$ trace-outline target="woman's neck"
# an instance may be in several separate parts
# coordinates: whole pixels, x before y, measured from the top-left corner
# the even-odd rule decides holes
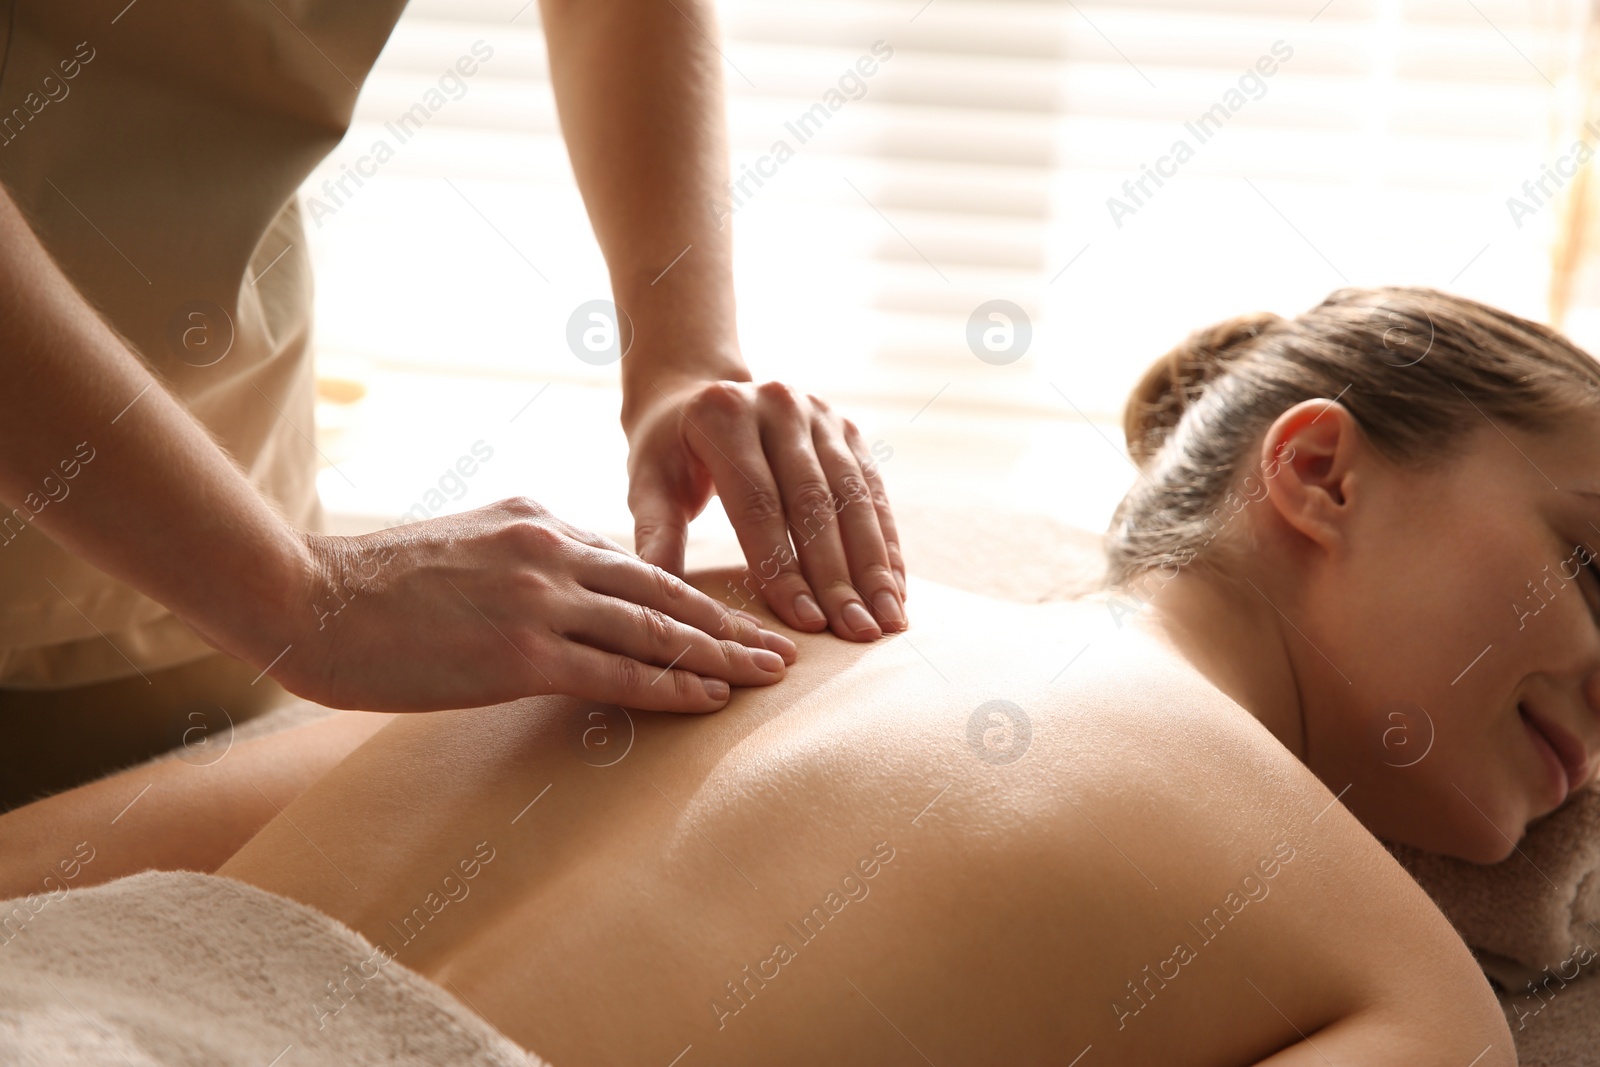
[[[1277,606],[1285,597],[1270,587],[1265,576],[1224,577],[1213,569],[1192,562],[1168,580],[1155,571],[1134,583],[1150,610],[1138,612],[1139,626],[1171,646],[1213,684],[1266,726],[1271,733],[1303,763],[1307,760],[1304,706],[1286,619]]]

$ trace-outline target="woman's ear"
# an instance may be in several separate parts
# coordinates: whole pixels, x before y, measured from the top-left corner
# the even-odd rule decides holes
[[[1335,401],[1316,399],[1299,403],[1279,416],[1269,428],[1262,443],[1261,468],[1269,499],[1280,517],[1295,530],[1325,548],[1332,548],[1341,537],[1351,509],[1357,467],[1365,448],[1364,436],[1350,411]]]

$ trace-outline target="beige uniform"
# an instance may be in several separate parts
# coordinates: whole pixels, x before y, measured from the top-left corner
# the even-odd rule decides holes
[[[295,526],[316,529],[322,518],[314,481],[311,280],[295,189],[345,133],[360,86],[397,20],[404,0],[135,0],[10,0],[0,0],[5,61],[0,71],[0,178],[64,272]],[[136,674],[197,660],[212,651],[191,629],[155,601],[74,556],[31,523],[45,507],[70,507],[73,484],[63,471],[39,471],[40,491],[10,502],[0,530],[0,688],[73,687]],[[85,431],[77,462],[116,445],[115,410]]]

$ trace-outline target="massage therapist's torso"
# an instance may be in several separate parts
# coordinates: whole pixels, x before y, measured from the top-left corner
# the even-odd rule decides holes
[[[515,1040],[556,1064],[716,1064],[1067,1063],[1093,1045],[1082,1062],[1249,1063],[1371,1003],[1437,1014],[1474,987],[1470,958],[1424,895],[1327,790],[1256,722],[1169,651],[1095,602],[1024,607],[917,582],[911,631],[867,646],[796,634],[801,658],[778,686],[738,692],[724,711],[703,717],[642,714],[562,698],[527,701],[494,710],[401,716],[288,808],[220,871],[331,913],[453,992]],[[359,981],[337,994],[307,990],[307,1024],[337,1026],[340,1011],[360,1011]],[[695,584],[715,595],[729,575],[707,572]]]

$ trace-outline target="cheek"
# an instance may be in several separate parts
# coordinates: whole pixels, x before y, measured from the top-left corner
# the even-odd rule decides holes
[[[1340,668],[1354,679],[1360,673],[1373,700],[1410,699],[1427,706],[1456,702],[1467,685],[1479,686],[1503,666],[1521,621],[1515,604],[1545,562],[1558,563],[1532,523],[1510,521],[1512,511],[1446,498],[1419,500],[1416,507],[1400,508],[1374,517],[1355,530],[1347,563],[1325,583],[1339,604],[1340,638],[1355,666]],[[1569,581],[1564,596],[1571,606],[1583,607],[1582,590]]]
[[[1515,638],[1517,621],[1511,607],[1512,594],[1528,577],[1527,560],[1538,555],[1502,530],[1483,533],[1458,525],[1452,533],[1396,531],[1376,550],[1331,579],[1315,619],[1322,631],[1313,638],[1348,681],[1332,676],[1340,691],[1344,782],[1358,781],[1367,797],[1363,817],[1378,836],[1485,863],[1499,859],[1522,834],[1528,815],[1530,766],[1514,698],[1529,669],[1526,653],[1537,644]],[[1581,607],[1581,591],[1571,583],[1565,595]],[[1430,522],[1461,521],[1433,515]]]
[[[1442,736],[1438,762],[1426,770],[1433,812],[1428,819],[1429,833],[1423,847],[1478,863],[1497,863],[1509,857],[1524,835],[1529,821],[1545,811],[1541,799],[1543,772],[1535,754],[1528,748],[1522,723],[1515,715],[1506,715],[1489,724],[1462,723],[1459,737]]]
[[[1390,701],[1412,701],[1431,708],[1468,680],[1484,661],[1473,662],[1487,647],[1503,641],[1512,617],[1507,596],[1491,583],[1463,578],[1471,571],[1432,552],[1395,552],[1336,577],[1329,590],[1330,610],[1319,610],[1319,628],[1328,633],[1328,658],[1372,707]]]
[[[1377,837],[1480,863],[1495,863],[1507,856],[1533,814],[1531,790],[1536,787],[1538,768],[1531,767],[1520,720],[1480,693],[1451,693],[1425,709],[1417,704],[1404,705],[1405,715],[1383,720],[1388,730],[1371,730],[1341,779],[1354,783],[1344,799]]]

